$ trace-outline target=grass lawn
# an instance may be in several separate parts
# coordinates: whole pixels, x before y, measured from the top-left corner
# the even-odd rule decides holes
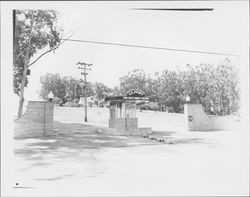
[[[13,186],[10,191],[14,196],[51,196],[116,195],[147,195],[151,196],[162,195],[214,195],[246,195],[248,191],[248,158],[247,139],[242,131],[198,132],[177,132],[183,130],[183,116],[179,114],[170,114],[159,112],[137,112],[140,126],[152,127],[157,135],[164,135],[167,139],[175,140],[175,144],[165,144],[140,137],[110,136],[105,136],[96,132],[97,127],[107,126],[109,111],[104,108],[88,108],[88,123],[84,124],[84,108],[77,108],[55,107],[54,122],[55,135],[47,137],[15,139],[15,161],[16,171]]]

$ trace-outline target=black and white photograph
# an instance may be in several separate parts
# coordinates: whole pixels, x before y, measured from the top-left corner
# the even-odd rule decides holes
[[[249,1],[235,1],[1,1],[1,179],[1,197],[67,196],[249,196],[249,28]]]

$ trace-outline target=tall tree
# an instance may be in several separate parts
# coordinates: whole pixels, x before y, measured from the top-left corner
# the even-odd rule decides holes
[[[57,73],[53,74],[54,73],[47,73],[47,74],[41,77],[40,79],[40,83],[42,84],[40,92],[40,96],[44,99],[46,99],[49,92],[52,91],[55,97],[57,97],[66,102],[68,100],[79,99],[84,93],[84,80],[82,79],[77,79],[72,77],[66,76],[61,76]],[[87,92],[87,96],[91,96],[95,95],[95,85],[92,83],[88,83],[86,88]]]
[[[146,96],[151,95],[151,93],[149,89],[149,76],[146,75],[144,71],[145,70],[138,69],[136,69],[131,72],[128,72],[127,75],[124,76],[120,78],[120,90],[123,95],[125,95],[127,91],[128,91],[131,89],[139,89],[145,92]]]
[[[112,90],[112,89],[108,87],[104,84],[100,82],[95,82],[94,87],[94,92],[98,100],[100,100],[104,98],[110,94],[111,94]]]
[[[191,103],[200,103],[208,114],[227,115],[238,111],[239,107],[239,78],[237,69],[232,65],[230,61],[226,59],[224,62],[216,66],[208,64],[202,64],[198,66],[192,67],[188,64],[186,70],[182,71],[181,70],[173,71],[165,70],[162,74],[157,80],[159,85],[158,89],[164,104],[174,112],[178,112],[178,113],[183,111],[183,106],[187,93],[191,98]]]
[[[60,98],[60,99],[64,99],[67,95],[67,84],[65,80],[65,78],[61,77],[58,73],[56,74],[48,73],[45,75],[40,77],[40,82],[42,85],[40,92],[40,96],[44,99],[47,99],[47,96],[50,91],[53,92],[54,96]]]
[[[210,64],[203,63],[197,66],[193,66],[187,65],[185,70],[166,70],[161,73],[156,73],[154,80],[145,74],[143,70],[137,69],[120,78],[120,87],[119,91],[123,96],[129,89],[138,88],[144,91],[148,97],[159,101],[160,108],[165,107],[170,111],[178,113],[183,112],[185,100],[187,93],[191,98],[191,103],[201,103],[206,113],[218,115],[227,115],[239,110],[240,93],[239,86],[239,78],[238,71],[232,64],[229,59],[225,59],[221,64],[215,66]]]
[[[57,28],[57,15],[56,11],[52,10],[14,10],[13,13],[14,32],[13,35],[13,55],[14,75],[14,79],[13,83],[14,87],[14,91],[19,97],[18,118],[20,118],[22,114],[23,105],[24,99],[24,88],[27,86],[28,82],[27,76],[30,75],[30,67],[38,61],[43,56],[48,53],[56,50],[62,42],[61,43],[61,38],[62,29]],[[34,56],[39,52],[41,53],[37,56]]]

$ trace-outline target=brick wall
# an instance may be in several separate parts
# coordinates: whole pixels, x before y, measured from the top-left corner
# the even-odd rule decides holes
[[[97,131],[103,134],[112,135],[116,135],[120,136],[118,135],[130,136],[147,135],[152,134],[152,129],[150,128],[135,128],[131,129],[119,128],[98,128],[98,130]]]
[[[211,116],[206,114],[202,108],[202,104],[185,104],[184,107],[185,123],[187,132],[188,131],[202,131],[221,130],[231,130],[237,128],[238,125],[235,119],[231,116]]]
[[[25,136],[32,136],[43,135],[47,135],[51,133],[53,129],[53,124],[54,106],[52,102],[42,101],[29,101],[28,104],[26,112],[23,115],[20,119],[15,120],[15,136],[20,136],[18,135]]]
[[[136,118],[112,118],[110,119],[109,120],[109,127],[112,128],[138,128],[138,119]]]

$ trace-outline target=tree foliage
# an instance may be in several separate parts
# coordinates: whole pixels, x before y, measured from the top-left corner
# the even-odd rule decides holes
[[[200,103],[208,114],[223,115],[230,114],[239,110],[239,103],[240,99],[238,71],[232,65],[230,61],[226,59],[224,62],[216,66],[208,64],[203,64],[194,67],[187,65],[185,70],[165,70],[161,73],[155,73],[153,79],[142,70],[136,69],[130,72],[126,75],[120,78],[120,85],[112,89],[108,87],[104,84],[99,82],[93,83],[89,83],[87,86],[87,96],[94,96],[100,100],[108,96],[126,95],[126,92],[131,89],[139,89],[145,92],[145,95],[152,101],[158,102],[159,110],[163,110],[167,108],[170,112],[180,113],[183,112],[184,108],[185,99],[188,94],[191,99],[191,103]],[[49,91],[52,91],[56,97],[63,99],[66,97],[70,100],[77,98],[84,94],[83,80],[70,77],[62,77],[57,74],[47,74],[41,78],[42,88],[40,94],[45,99]]]
[[[155,73],[154,79],[146,75],[144,71],[137,69],[120,78],[120,89],[123,94],[124,95],[129,89],[136,88],[143,90],[149,98],[153,98],[153,100],[157,100],[161,109],[168,108],[168,111],[178,113],[183,112],[186,95],[189,95],[192,103],[200,103],[208,114],[225,115],[230,114],[239,110],[239,103],[240,97],[238,72],[227,58],[224,62],[216,66],[208,64],[203,64],[194,67],[187,65],[185,70],[165,70],[161,73]]]
[[[62,76],[61,76],[57,73],[55,74],[51,73],[47,73],[47,74],[41,77],[40,79],[40,83],[42,84],[40,92],[40,96],[44,99],[47,99],[48,94],[50,91],[53,92],[54,96],[59,98],[64,101],[69,100],[78,99],[82,96],[84,96],[85,90],[85,88],[83,79],[77,79],[72,77]],[[107,96],[111,93],[111,88],[108,87],[102,83],[98,82],[94,83],[87,83],[86,89],[87,91],[87,97],[92,96],[94,96],[100,100]]]
[[[37,61],[40,57],[39,55],[35,60],[31,61],[39,51],[46,49],[45,53],[49,51],[53,51],[59,46],[60,40],[61,29],[57,29],[57,15],[56,11],[52,10],[14,10],[14,19],[13,54],[13,66],[14,73],[13,82],[13,87],[14,93],[18,95],[20,94],[21,84],[25,63],[27,67],[27,76],[31,74],[30,68],[29,67]],[[25,75],[25,87],[28,83],[28,79]]]
[[[55,74],[49,73],[40,78],[40,82],[42,85],[42,87],[40,91],[40,95],[43,99],[47,99],[48,98],[48,94],[50,91],[53,92],[54,95],[59,98],[62,99],[66,97],[67,89],[66,82],[65,84],[65,79],[63,79],[59,74]]]
[[[19,96],[18,117],[19,119],[22,115],[23,106],[24,98],[24,90],[28,83],[28,79],[27,76],[30,75],[30,66],[34,64],[41,58],[48,53],[54,51],[58,48],[61,43],[60,35],[61,33],[60,29],[58,29],[56,24],[57,20],[57,13],[53,10],[13,10],[13,25],[14,29],[13,36],[13,71],[14,69],[13,84],[14,92]],[[35,57],[35,55],[39,52],[38,51],[42,53]]]
[[[100,100],[106,97],[112,93],[112,89],[107,86],[104,84],[100,82],[95,82],[94,87],[94,93],[97,99]]]
[[[126,95],[126,92],[130,90],[131,89],[139,89],[145,92],[146,95],[148,96],[152,94],[150,91],[149,86],[149,76],[145,74],[144,70],[139,69],[135,69],[134,71],[128,72],[128,74],[120,78],[120,91],[122,95]]]

